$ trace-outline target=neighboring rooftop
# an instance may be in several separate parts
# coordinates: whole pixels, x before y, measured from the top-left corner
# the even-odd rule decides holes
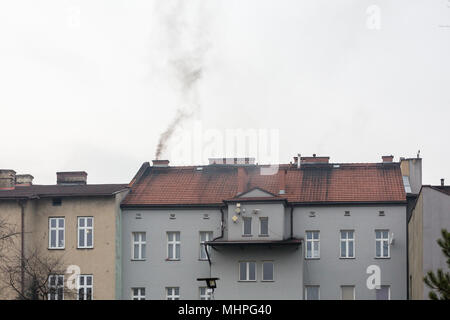
[[[382,202],[388,203],[395,202],[404,203],[406,199],[400,165],[389,157],[384,157],[381,163],[347,163],[337,164],[328,162],[328,157],[302,157],[300,163],[297,156],[295,162],[288,164],[280,164],[277,173],[270,175],[261,175],[261,169],[268,166],[245,164],[241,166],[235,163],[231,165],[215,164],[199,166],[169,166],[168,161],[162,166],[151,166],[148,162],[144,163],[130,184],[131,191],[122,203],[123,206],[206,205],[222,205],[224,200],[231,199],[253,188],[260,188],[292,203],[336,203],[359,202],[363,203]]]
[[[57,172],[57,185],[33,185],[33,176],[28,174],[16,175],[15,170],[0,170],[0,199],[21,199],[28,198],[51,197],[89,196],[109,196],[127,188],[128,184],[87,184],[87,173],[83,171],[61,172]]]

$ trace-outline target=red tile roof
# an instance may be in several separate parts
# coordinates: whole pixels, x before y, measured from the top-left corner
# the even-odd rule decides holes
[[[392,202],[405,202],[406,198],[399,163],[367,163],[363,164],[314,164],[303,165],[300,169],[292,165],[280,165],[278,174],[272,175],[260,175],[261,166],[255,165],[240,166],[226,165],[191,166],[158,168],[143,165],[140,170],[139,177],[135,177],[131,186],[131,191],[121,204],[124,206],[193,205],[214,205],[223,204],[223,200],[235,198],[238,193],[238,167],[245,168],[245,191],[258,187],[278,196],[281,180],[279,175],[286,171],[285,182],[285,194],[279,196],[290,202],[305,203]]]

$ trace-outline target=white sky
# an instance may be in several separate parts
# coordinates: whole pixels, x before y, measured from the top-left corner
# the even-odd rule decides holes
[[[197,86],[200,110],[195,117],[205,129],[279,129],[279,160],[287,164],[296,153],[328,155],[333,162],[378,162],[385,153],[413,158],[420,148],[423,159],[424,184],[439,184],[442,177],[450,184],[449,148],[450,90],[450,0],[401,1],[329,0],[207,0],[200,19],[192,21],[190,27],[201,29],[200,44],[208,48],[202,61],[203,75]],[[86,170],[89,183],[128,183],[143,161],[152,161],[160,133],[165,130],[180,104],[180,95],[167,67],[167,60],[171,53],[162,44],[167,35],[161,27],[155,4],[162,1],[97,1],[46,1],[0,0],[0,167],[34,175],[36,184],[56,183],[56,170]],[[380,8],[380,30],[367,28],[367,8],[374,4]],[[178,130],[175,138],[190,130],[193,120],[183,125],[183,131]],[[189,159],[172,159],[171,164],[190,163]]]

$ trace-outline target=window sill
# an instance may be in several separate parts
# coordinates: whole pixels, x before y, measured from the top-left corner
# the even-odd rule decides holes
[[[81,250],[85,250],[94,249],[94,247],[77,247],[77,249]]]
[[[269,234],[261,234],[259,235],[257,236],[259,237],[269,237]]]
[[[349,260],[356,259],[356,257],[339,257],[339,259],[345,260]]]
[[[177,261],[181,261],[181,259],[167,259],[169,258],[165,259],[165,261],[171,261],[169,262],[174,261],[176,262]]]
[[[374,259],[381,259],[382,260],[389,259],[392,257],[388,256],[390,257],[374,257]]]
[[[238,282],[247,283],[255,283],[258,281],[254,280],[238,280]]]
[[[146,259],[130,259],[130,261],[146,261]]]
[[[253,235],[249,234],[251,235],[243,234],[242,237],[253,237]]]
[[[306,258],[305,256],[305,260],[320,260],[320,257]]]
[[[261,280],[261,282],[266,282],[271,283],[276,281],[273,280]]]
[[[54,248],[48,247],[48,250],[65,250],[65,247],[59,248]]]

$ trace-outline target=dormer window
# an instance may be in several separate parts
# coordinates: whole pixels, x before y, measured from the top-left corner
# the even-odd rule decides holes
[[[250,217],[243,217],[243,236],[252,236],[251,223],[252,225],[252,218]]]

